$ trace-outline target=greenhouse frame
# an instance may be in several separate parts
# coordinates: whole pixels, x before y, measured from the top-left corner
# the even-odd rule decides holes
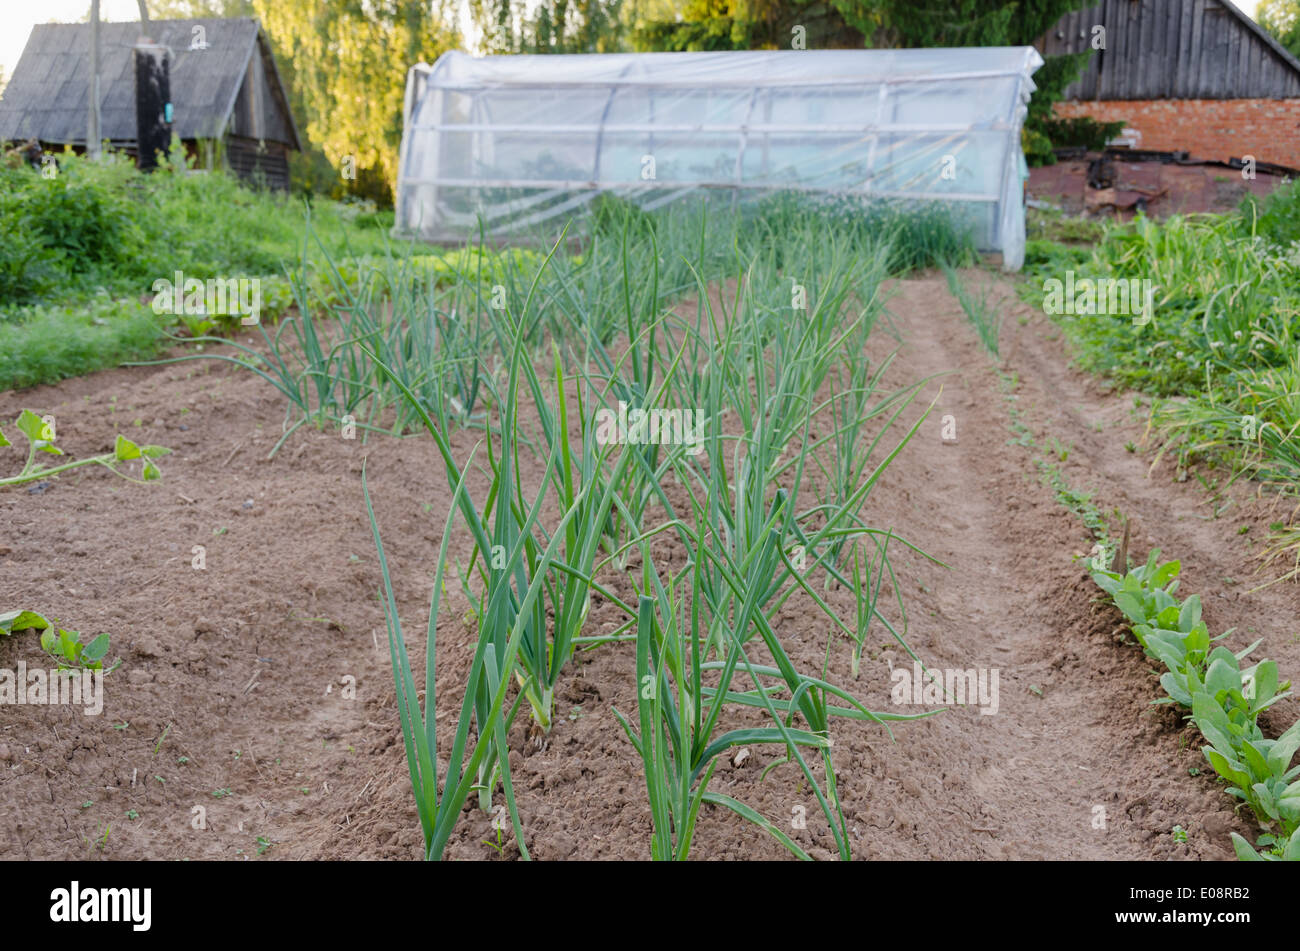
[[[1001,252],[1004,268],[1019,270],[1024,256],[1024,161],[1020,135],[1041,57],[1033,47],[544,55],[473,57],[455,50],[409,70],[399,164],[396,232],[433,241],[462,240],[483,230],[494,239],[508,239],[563,225],[597,194],[609,191],[648,210],[692,197],[724,195],[738,204],[780,191],[908,202],[944,202],[971,230],[980,250]]]

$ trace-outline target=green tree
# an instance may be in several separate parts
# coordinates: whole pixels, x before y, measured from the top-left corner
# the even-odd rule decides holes
[[[480,35],[480,50],[486,53],[594,53],[617,52],[626,48],[623,9],[626,0],[540,0],[529,14],[520,0],[470,0],[469,7],[472,21]]]
[[[926,0],[883,0],[876,3],[863,3],[859,0],[832,0],[848,22],[867,36],[874,36],[878,45],[905,47],[937,47],[1031,45],[1066,13],[1089,5],[1090,0],[947,0],[943,3]]]
[[[803,26],[806,48],[868,47],[883,48],[1031,45],[1066,13],[1086,7],[1092,0],[929,0],[829,0],[825,3],[802,0],[682,0],[680,8],[638,24],[632,41],[639,50],[722,50],[790,47],[794,27]],[[1049,58],[1033,78],[1037,88],[1029,107],[1026,142],[1031,163],[1053,161],[1048,135],[1053,105],[1078,76],[1089,53]]]
[[[253,0],[253,6],[271,38],[279,58],[290,65],[293,85],[302,102],[306,120],[299,123],[335,169],[342,169],[346,158],[355,164],[358,184],[371,183],[359,191],[379,191],[387,199],[396,182],[406,75],[410,66],[419,61],[431,61],[458,42],[448,7],[419,0],[318,0]]]
[[[637,32],[643,46],[658,49],[741,49],[790,47],[791,27],[804,25],[809,49],[837,46],[888,48],[1031,45],[1066,13],[1087,6],[1091,0],[923,0],[829,0],[825,3],[808,0],[682,0],[680,5],[642,24]],[[829,44],[813,41],[819,38],[831,39]]]
[[[1261,0],[1257,12],[1258,22],[1282,45],[1295,56],[1300,57],[1300,0]]]
[[[624,47],[621,11],[624,0],[542,0],[533,16],[524,22],[524,51],[545,53],[584,52],[618,52]]]
[[[639,20],[634,28],[633,45],[640,50],[685,50],[702,51],[792,48],[799,27],[799,39],[805,48],[861,48],[864,44],[864,32],[848,21],[836,4],[807,0],[686,0],[679,11],[669,10],[668,14]],[[853,12],[864,21],[868,20],[872,2],[858,2]]]

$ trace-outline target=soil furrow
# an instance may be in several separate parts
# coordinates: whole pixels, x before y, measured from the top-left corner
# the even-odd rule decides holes
[[[116,370],[0,397],[0,420],[24,407],[57,415],[61,440],[74,457],[111,449],[114,431],[172,447],[161,485],[134,486],[82,469],[38,489],[0,493],[0,608],[31,607],[90,634],[109,630],[124,666],[112,676],[102,717],[65,707],[9,706],[0,729],[0,804],[21,818],[0,831],[0,855],[10,858],[415,858],[420,839],[397,725],[373,547],[359,491],[363,456],[413,653],[421,654],[433,558],[451,495],[427,439],[350,441],[304,426],[270,463],[264,455],[279,436],[284,406],[265,383],[222,364]],[[1175,482],[1170,461],[1148,479],[1146,458],[1123,447],[1143,436],[1129,396],[1111,393],[1070,367],[1056,327],[1015,300],[1008,280],[997,279],[1005,313],[1001,377],[940,278],[893,282],[897,344],[881,329],[868,344],[875,361],[901,347],[884,385],[893,389],[938,373],[892,434],[895,440],[943,387],[938,405],[871,494],[864,513],[872,527],[894,530],[949,567],[891,547],[908,618],[907,641],[932,669],[998,672],[996,714],[968,703],[926,720],[893,724],[894,741],[875,723],[846,723],[836,737],[835,762],[856,858],[1230,858],[1227,831],[1252,832],[1206,773],[1196,737],[1169,708],[1150,705],[1159,690],[1145,660],[1074,558],[1091,548],[1085,530],[1041,480],[1037,461],[1052,462],[1072,487],[1093,492],[1103,513],[1117,507],[1133,520],[1134,557],[1156,544],[1184,562],[1187,592],[1202,592],[1212,629],[1238,625],[1237,646],[1259,636],[1287,676],[1300,668],[1293,583],[1250,594],[1254,554],[1273,512],[1243,485],[1230,490],[1225,516],[1215,520],[1197,481]],[[524,740],[526,724],[516,724],[511,761],[528,845],[537,859],[648,857],[649,817],[640,765],[610,709],[635,710],[632,644],[615,644],[579,655],[558,684],[556,725],[543,748]],[[781,765],[759,780],[777,753],[756,749],[742,765],[723,761],[711,785],[769,816],[818,857],[830,857],[830,833],[795,769]],[[870,631],[858,681],[849,675],[849,641],[832,638],[828,673],[878,711],[922,713],[927,705],[893,704],[894,671],[911,670],[911,659],[880,626]],[[449,732],[474,633],[456,584],[439,629],[439,724]],[[715,859],[787,857],[775,840],[731,814],[705,807],[692,854]],[[826,658],[828,627],[792,600],[773,620],[798,667],[818,671]],[[447,850],[451,858],[496,859],[490,814],[467,808]],[[0,668],[40,664],[40,648],[28,637],[0,638]],[[618,608],[595,599],[588,632],[609,631],[623,621]],[[833,588],[824,595],[842,618],[854,617],[854,592]],[[480,434],[453,432],[453,451],[467,456]],[[1032,445],[1013,445],[1012,412],[1027,426]],[[205,547],[206,567],[192,567],[194,545]],[[1289,724],[1297,710],[1290,702],[1273,719]],[[1168,834],[1176,824],[1190,832],[1184,845]]]

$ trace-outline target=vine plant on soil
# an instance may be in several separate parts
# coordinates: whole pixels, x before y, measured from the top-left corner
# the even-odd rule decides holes
[[[162,476],[154,460],[171,451],[163,447],[154,445],[139,446],[119,433],[116,437],[114,451],[57,465],[47,466],[39,463],[37,453],[61,456],[65,452],[54,445],[55,436],[51,422],[28,409],[24,409],[15,421],[14,426],[28,441],[28,454],[22,469],[16,475],[0,478],[0,486],[20,484],[50,477],[73,469],[90,465],[101,465],[118,475],[131,481],[155,481]],[[118,468],[116,464],[128,462],[136,459],[142,460],[142,472],[139,480],[133,478]],[[0,447],[12,445],[0,430]]]

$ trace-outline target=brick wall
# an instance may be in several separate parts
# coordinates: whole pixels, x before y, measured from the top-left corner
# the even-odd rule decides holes
[[[1076,101],[1055,103],[1056,114],[1066,117],[1090,116],[1098,121],[1122,121],[1141,133],[1140,148],[1164,151],[1186,151],[1196,158],[1224,160],[1249,154],[1262,161],[1300,168],[1300,99],[1267,100],[1263,99],[1219,100]]]

